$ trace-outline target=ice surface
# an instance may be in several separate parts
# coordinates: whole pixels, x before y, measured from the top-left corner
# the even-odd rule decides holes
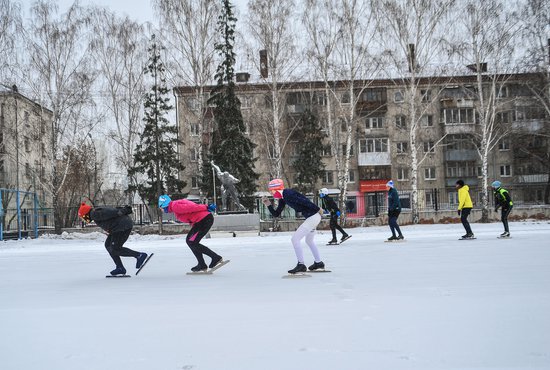
[[[232,262],[210,276],[195,277],[184,274],[196,263],[183,237],[132,236],[125,246],[156,255],[137,277],[134,258],[123,258],[131,279],[107,279],[103,277],[114,267],[103,246],[104,235],[70,235],[0,243],[0,370],[80,370],[275,369],[393,370],[406,369],[550,369],[550,222],[511,222],[512,240],[498,240],[502,224],[471,224],[477,240],[466,242],[456,240],[464,233],[461,224],[403,226],[406,243],[383,243],[390,234],[387,227],[347,229],[354,237],[340,246],[325,246],[331,235],[325,230],[316,236],[323,260],[332,273],[316,274],[307,279],[280,279],[296,262],[288,233],[264,236],[236,237],[216,237],[202,242]],[[305,249],[306,264],[312,264],[311,252]]]

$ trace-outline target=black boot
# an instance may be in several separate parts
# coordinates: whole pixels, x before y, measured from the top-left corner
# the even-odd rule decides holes
[[[306,265],[302,263],[298,263],[295,268],[292,269],[288,271],[288,273],[293,274],[299,273],[302,272],[306,272],[307,270]]]
[[[126,269],[123,267],[117,267],[117,268],[111,271],[110,273],[112,276],[125,275],[126,273]]]
[[[321,260],[320,262],[316,262],[307,268],[311,271],[318,270],[326,268],[325,267],[324,263]]]
[[[209,266],[209,268],[214,268],[218,263],[223,261],[222,257],[218,255],[218,256],[212,258],[212,260]]]
[[[198,265],[191,268],[191,271],[195,272],[206,271],[207,269],[207,265],[205,264],[198,264]]]

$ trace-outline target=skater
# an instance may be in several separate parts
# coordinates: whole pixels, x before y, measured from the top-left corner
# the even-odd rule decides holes
[[[307,271],[304,261],[301,239],[305,237],[306,244],[309,246],[314,258],[314,263],[309,268],[309,270],[323,270],[325,266],[321,259],[318,249],[314,241],[315,230],[321,219],[322,210],[303,195],[292,189],[285,189],[283,180],[279,179],[270,180],[268,187],[274,198],[279,200],[277,209],[274,209],[270,200],[265,197],[262,200],[263,204],[267,206],[271,214],[275,217],[279,216],[287,204],[296,211],[301,213],[306,219],[298,228],[292,237],[292,242],[298,262],[294,268],[287,272],[291,274],[302,273]]]
[[[351,236],[345,232],[343,228],[338,225],[338,219],[341,214],[339,209],[336,203],[328,194],[328,188],[323,188],[319,190],[319,195],[322,201],[322,208],[330,213],[330,227],[332,234],[332,240],[329,241],[327,245],[337,245],[338,241],[336,237],[336,230],[338,230],[342,235],[340,242],[341,243],[350,238]]]
[[[78,211],[78,215],[84,222],[89,223],[93,221],[108,234],[107,238],[105,242],[105,247],[115,264],[116,268],[109,273],[113,276],[122,276],[126,274],[126,270],[120,257],[132,257],[136,258],[136,269],[140,268],[147,258],[147,253],[139,252],[130,249],[123,246],[131,233],[133,226],[133,221],[128,215],[132,213],[131,206],[113,208],[109,207],[93,207],[83,202]]]
[[[456,183],[455,187],[458,192],[458,214],[461,218],[461,221],[465,229],[466,234],[462,236],[462,239],[473,239],[474,235],[472,231],[469,223],[467,219],[473,207],[473,204],[469,192],[469,186],[464,184],[464,181],[460,179]]]
[[[208,268],[213,268],[224,262],[222,257],[211,250],[207,247],[200,243],[201,239],[207,234],[214,222],[214,218],[211,212],[214,212],[216,208],[215,204],[206,205],[204,204],[197,204],[189,200],[183,199],[172,201],[168,195],[161,195],[158,200],[158,206],[166,213],[173,212],[177,219],[192,226],[186,237],[186,242],[197,260],[197,265],[190,269],[194,272],[206,272]],[[208,255],[211,259],[211,263],[207,266],[205,261],[203,255]]]
[[[503,238],[510,237],[508,222],[508,216],[513,208],[513,204],[509,191],[501,187],[502,183],[498,180],[493,182],[491,186],[492,186],[494,194],[495,208],[495,212],[498,212],[498,208],[501,207],[501,220],[503,224],[504,228],[504,232],[499,236]]]
[[[397,191],[392,180],[391,180],[386,184],[386,188],[388,192],[388,218],[390,229],[393,235],[387,241],[403,240],[404,239],[397,221],[401,211],[401,205],[399,196]],[[395,230],[399,234],[396,236]]]

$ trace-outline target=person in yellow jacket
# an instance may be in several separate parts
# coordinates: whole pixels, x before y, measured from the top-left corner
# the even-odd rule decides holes
[[[474,239],[474,235],[472,231],[469,223],[467,219],[473,207],[473,204],[469,192],[469,186],[464,184],[464,180],[458,180],[455,186],[458,192],[458,214],[461,218],[461,221],[465,229],[466,234],[462,236],[462,239]]]

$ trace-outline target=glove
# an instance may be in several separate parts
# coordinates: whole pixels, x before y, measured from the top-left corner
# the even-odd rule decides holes
[[[338,218],[341,214],[340,211],[336,211],[336,215]]]
[[[461,214],[461,210],[458,210],[457,212],[460,217]]]
[[[266,197],[263,197],[262,199],[262,203],[266,206],[267,206],[271,205],[271,201]]]
[[[126,215],[127,214],[132,214],[133,212],[132,207],[129,205],[125,205],[123,209]]]
[[[216,204],[209,204],[208,207],[207,206],[209,212],[215,212],[217,208]]]

